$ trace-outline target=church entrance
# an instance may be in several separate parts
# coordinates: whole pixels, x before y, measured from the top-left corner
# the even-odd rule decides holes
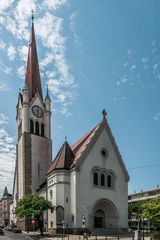
[[[94,228],[104,228],[105,226],[105,212],[104,214],[103,210],[100,209],[96,211],[94,219]]]
[[[114,204],[107,199],[101,199],[97,201],[96,202],[93,207],[91,211],[92,211],[90,217],[90,228],[96,228],[117,229],[118,225],[118,217],[117,210]]]

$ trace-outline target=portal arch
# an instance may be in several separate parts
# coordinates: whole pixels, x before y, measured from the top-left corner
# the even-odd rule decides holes
[[[93,205],[92,210],[91,208],[90,221],[90,228],[106,228],[110,229],[112,228],[117,229],[118,225],[118,213],[116,207],[110,200],[106,199],[98,199]]]

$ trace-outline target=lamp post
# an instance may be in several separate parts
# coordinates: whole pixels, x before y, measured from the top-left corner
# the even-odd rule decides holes
[[[85,217],[86,216],[82,215],[82,225],[83,233],[84,235],[85,223]]]
[[[65,233],[65,223],[63,219],[62,223],[63,231],[63,236]]]

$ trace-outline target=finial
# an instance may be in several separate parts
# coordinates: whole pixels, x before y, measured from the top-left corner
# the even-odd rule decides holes
[[[65,136],[65,142],[67,142],[67,136]]]
[[[21,88],[19,88],[19,94],[21,92]]]
[[[32,14],[32,18],[31,16],[32,20],[32,24],[34,20],[34,12],[33,8],[31,12]]]
[[[106,116],[107,114],[105,109],[104,108],[102,112],[103,118],[103,122],[105,120],[106,122]]]

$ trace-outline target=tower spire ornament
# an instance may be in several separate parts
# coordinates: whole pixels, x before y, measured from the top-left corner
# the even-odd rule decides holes
[[[106,121],[106,116],[107,114],[105,109],[103,109],[102,113],[103,117],[103,121]]]
[[[31,20],[32,18],[32,24],[34,21],[34,10],[32,9],[31,11],[32,15]]]

